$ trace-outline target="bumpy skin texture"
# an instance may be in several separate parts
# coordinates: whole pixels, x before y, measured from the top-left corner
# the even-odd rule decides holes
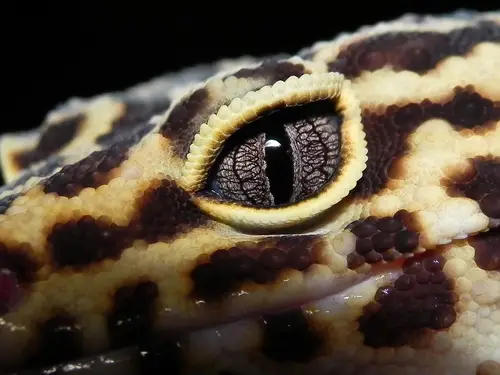
[[[48,114],[46,123],[35,133],[3,136],[0,146],[6,184],[0,191],[0,372],[40,369],[88,374],[96,372],[139,374],[376,374],[485,375],[500,374],[500,68],[500,13],[460,12],[445,16],[408,16],[366,28],[305,49],[292,58],[278,57],[263,62],[250,58],[224,62],[169,75],[121,93],[108,94],[87,100],[74,100]],[[324,214],[305,224],[272,233],[251,233],[217,221],[196,206],[195,194],[183,190],[177,183],[190,146],[201,124],[222,105],[245,93],[311,71],[343,73],[359,102],[368,152],[366,167],[350,194]]]

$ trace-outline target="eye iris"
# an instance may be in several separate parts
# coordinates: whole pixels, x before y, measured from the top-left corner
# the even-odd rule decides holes
[[[249,205],[269,206],[273,205],[272,197],[269,192],[270,190],[269,181],[265,174],[265,162],[264,155],[265,133],[261,132],[257,134],[249,131],[249,128],[245,128],[234,137],[230,138],[226,143],[223,149],[210,173],[207,186],[209,193],[213,193],[220,198],[245,203]]]
[[[317,193],[322,187],[332,179],[339,165],[341,152],[340,131],[342,119],[333,100],[324,100],[293,107],[278,109],[262,114],[260,118],[240,129],[227,139],[222,150],[211,168],[204,193],[222,199],[245,205],[265,207],[290,204],[299,201]]]
[[[291,116],[284,126],[290,140],[294,158],[294,190],[291,201],[295,202],[317,193],[326,183],[330,181],[336,170],[340,161],[340,135],[341,117],[334,109],[331,102],[322,101],[309,104],[301,109],[301,116]]]

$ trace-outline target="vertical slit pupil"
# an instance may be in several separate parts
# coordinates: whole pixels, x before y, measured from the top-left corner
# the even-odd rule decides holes
[[[294,179],[293,158],[291,154],[291,149],[288,137],[283,126],[269,126],[266,130],[265,155],[266,167],[266,174],[269,181],[271,194],[274,198],[274,205],[285,204],[289,202],[292,196]]]

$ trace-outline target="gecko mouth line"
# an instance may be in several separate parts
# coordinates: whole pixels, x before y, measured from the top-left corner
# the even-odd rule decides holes
[[[401,274],[401,269],[390,264],[386,264],[375,268],[371,273],[359,277],[354,281],[344,283],[342,288],[338,284],[333,288],[323,288],[322,292],[313,296],[309,295],[304,297],[270,309],[262,309],[224,319],[214,319],[203,324],[179,325],[172,325],[158,333],[153,334],[154,338],[149,342],[136,345],[129,345],[94,355],[80,357],[76,359],[47,366],[25,369],[8,375],[35,375],[58,374],[93,375],[112,373],[131,375],[149,374],[149,366],[156,366],[158,361],[165,363],[171,360],[172,351],[181,352],[186,349],[186,343],[197,342],[196,348],[200,345],[218,345],[223,346],[228,334],[233,336],[232,341],[236,340],[242,342],[247,339],[243,329],[268,316],[273,316],[292,311],[311,305],[316,312],[322,312],[328,314],[334,314],[345,309],[349,300],[359,298],[358,294],[355,290],[371,283],[378,286],[392,284]],[[218,337],[215,343],[213,337]]]

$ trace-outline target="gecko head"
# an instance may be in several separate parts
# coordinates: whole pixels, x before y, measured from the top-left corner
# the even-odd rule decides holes
[[[45,206],[25,209],[33,216],[43,212],[43,246],[5,249],[3,261],[12,272],[0,280],[0,302],[10,307],[15,300],[17,283],[35,282],[35,288],[26,289],[26,305],[3,320],[27,316],[33,327],[25,339],[38,342],[35,355],[50,347],[60,358],[67,348],[81,356],[81,333],[95,332],[97,341],[109,343],[107,349],[139,344],[143,358],[161,357],[165,365],[200,369],[231,358],[247,357],[285,372],[288,365],[314,372],[325,358],[341,374],[365,367],[369,373],[381,357],[389,367],[381,367],[382,372],[422,366],[421,354],[432,355],[432,373],[465,368],[495,356],[493,311],[498,303],[498,175],[499,160],[496,151],[498,113],[487,77],[469,79],[476,84],[462,87],[462,74],[439,75],[446,84],[434,86],[414,75],[395,74],[398,68],[415,69],[402,56],[399,46],[365,58],[366,44],[376,40],[361,41],[362,54],[355,51],[341,58],[342,65],[316,58],[274,59],[219,73],[176,99],[165,113],[142,129],[148,136],[124,145],[119,141],[54,174],[29,196],[40,200]],[[476,73],[481,48],[465,59],[455,59],[459,72]],[[23,228],[24,211],[17,207],[7,215],[7,228]],[[480,342],[484,353],[473,359],[460,343]],[[54,336],[53,332],[70,332],[74,347]],[[10,347],[10,330],[5,324],[0,347]],[[36,255],[35,259],[4,257],[15,253]],[[491,60],[487,52],[478,65],[488,67]],[[6,350],[0,364],[10,361],[11,352]],[[224,354],[229,347],[236,355],[210,353],[213,348]],[[379,69],[386,60],[396,69]],[[406,38],[388,38],[385,42],[398,43]],[[478,306],[485,309],[471,319]],[[154,354],[168,347],[171,353]],[[97,315],[97,322],[86,320]]]

